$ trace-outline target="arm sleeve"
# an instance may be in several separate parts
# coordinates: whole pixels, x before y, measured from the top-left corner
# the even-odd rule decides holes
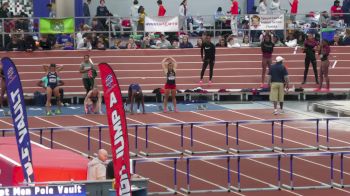
[[[204,44],[202,44],[201,49],[201,57],[203,60],[203,56]]]

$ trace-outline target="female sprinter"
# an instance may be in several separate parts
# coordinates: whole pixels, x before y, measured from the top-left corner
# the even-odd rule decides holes
[[[320,74],[320,84],[318,88],[314,91],[321,91],[323,82],[324,78],[326,82],[326,92],[329,92],[330,88],[330,82],[328,74],[329,72],[329,67],[330,63],[328,58],[330,53],[330,48],[329,44],[327,40],[323,40],[322,43],[321,47],[320,45],[320,50],[319,52],[321,61]]]
[[[85,113],[88,114],[102,114],[101,108],[101,104],[102,100],[101,94],[97,88],[96,87],[91,90],[90,90],[85,98],[84,103]]]
[[[128,90],[128,97],[127,104],[130,103],[130,111],[132,115],[133,113],[133,104],[134,102],[137,103],[137,113],[140,113],[140,104],[142,104],[143,114],[145,114],[144,97],[142,91],[142,90],[139,84],[130,84]]]
[[[46,114],[49,115],[47,116],[52,115],[51,106],[51,100],[52,94],[56,97],[57,103],[57,108],[55,112],[56,115],[61,114],[61,104],[59,88],[59,82],[58,72],[62,70],[64,66],[56,67],[56,64],[50,64],[50,66],[46,65],[43,66],[43,68],[46,73],[47,81],[46,93],[47,97],[46,104]]]
[[[178,110],[176,106],[176,81],[175,83],[176,76],[176,72],[177,64],[174,58],[170,57],[168,58],[164,58],[162,62],[162,67],[166,77],[165,91],[165,95],[163,107],[164,107],[164,112],[167,112],[167,108],[168,100],[170,92],[171,92],[174,109],[175,112],[178,112]]]

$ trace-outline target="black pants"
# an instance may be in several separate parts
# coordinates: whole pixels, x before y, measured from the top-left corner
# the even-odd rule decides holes
[[[94,79],[90,78],[83,78],[83,80],[84,88],[86,89],[86,93],[87,95],[89,91],[93,89],[94,85]]]
[[[206,69],[209,64],[210,68],[209,66],[210,69],[209,76],[209,80],[212,80],[213,74],[214,64],[214,60],[210,59],[205,59],[202,66],[202,70],[201,72],[200,79],[202,80]]]
[[[317,67],[317,63],[315,58],[310,58],[306,57],[305,59],[305,63],[304,78],[304,82],[305,82],[307,77],[310,63],[312,64],[313,69],[315,77],[315,80],[317,84],[318,82],[318,76]]]

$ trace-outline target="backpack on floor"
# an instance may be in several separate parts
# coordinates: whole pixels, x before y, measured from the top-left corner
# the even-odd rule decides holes
[[[45,106],[46,98],[46,96],[38,91],[34,92],[34,105],[37,106]]]

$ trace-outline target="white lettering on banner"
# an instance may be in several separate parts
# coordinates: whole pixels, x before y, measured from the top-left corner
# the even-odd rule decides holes
[[[115,109],[112,113],[112,116],[113,128],[115,132],[114,137],[114,144],[116,147],[116,157],[119,158],[123,157],[124,153],[124,141],[122,128],[121,124],[120,117]]]
[[[78,185],[73,185],[75,186],[59,186],[57,187],[59,195],[60,194],[73,194],[82,193],[82,187]]]
[[[13,196],[19,196],[32,195],[31,190],[30,188],[26,188],[17,187],[13,188]]]
[[[24,138],[28,133],[28,131],[25,125],[23,113],[23,107],[21,103],[22,102],[21,97],[19,93],[19,89],[15,89],[17,90],[15,92],[11,92],[11,97],[12,101],[14,104],[14,114],[17,115],[15,118],[16,125],[18,130],[19,139],[19,143],[22,144]],[[29,156],[29,150],[26,146],[26,148],[21,148],[21,158],[22,160],[27,159],[27,160],[24,165],[24,167],[26,170],[27,175],[30,176],[34,173],[33,167]],[[25,179],[29,182],[31,182],[29,177],[29,179]]]
[[[127,170],[126,172],[126,167],[124,164],[119,172],[120,176],[121,176],[120,181],[120,192],[119,190],[120,195],[129,195],[130,193],[130,184],[128,179]]]
[[[284,23],[284,15],[250,15],[250,21],[249,19],[250,25],[250,29],[253,30],[282,30],[285,28]]]
[[[145,21],[145,31],[148,32],[177,32],[179,29],[179,20],[178,16],[174,17],[168,16],[159,17],[155,16],[154,17],[146,16]]]
[[[0,196],[10,196],[10,189],[7,188],[5,189],[0,190]]]
[[[112,106],[117,103],[117,100],[113,91],[110,96],[110,108],[114,107]]]
[[[45,195],[50,194],[54,194],[54,192],[53,188],[51,188],[47,186],[43,187],[35,187],[34,191],[36,195],[37,194]]]

